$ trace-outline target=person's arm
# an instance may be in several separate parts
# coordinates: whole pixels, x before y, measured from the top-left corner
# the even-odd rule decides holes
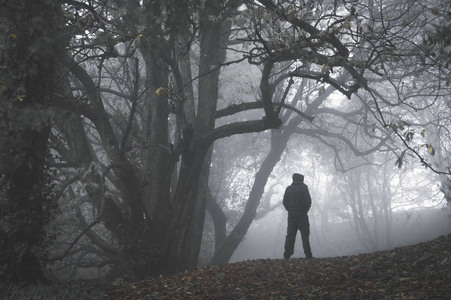
[[[288,193],[288,187],[285,191],[283,198],[283,204],[286,210],[288,211],[287,204],[288,206],[288,195],[287,191]]]
[[[311,207],[312,202],[308,187],[306,185],[305,187],[305,197],[307,206],[306,207],[308,212]]]

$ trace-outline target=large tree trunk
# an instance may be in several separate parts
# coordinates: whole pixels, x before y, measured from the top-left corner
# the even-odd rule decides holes
[[[210,168],[212,152],[212,147],[210,147],[206,158],[203,165],[202,172],[199,184],[199,189],[195,209],[192,220],[190,226],[189,237],[188,235],[187,242],[184,252],[187,253],[187,258],[186,256],[187,264],[186,265],[187,269],[195,269],[198,264],[200,250],[201,248],[204,224],[208,197],[209,195],[208,185],[210,172]]]
[[[207,149],[199,149],[189,155],[193,156],[189,159],[185,158],[182,163],[179,180],[175,197],[171,218],[171,223],[166,234],[168,249],[166,262],[167,266],[166,272],[171,273],[175,273],[188,268],[189,258],[189,253],[185,252],[189,243],[188,239],[190,235],[190,227],[195,210],[200,179],[202,172],[202,168]]]
[[[10,215],[19,218],[14,222],[18,223],[14,231],[6,233],[6,242],[9,254],[9,270],[12,274],[12,280],[18,282],[34,282],[44,280],[39,260],[36,254],[40,244],[44,237],[44,225],[48,222],[49,218],[48,212],[44,207],[49,206],[49,200],[45,190],[46,183],[44,165],[47,149],[46,144],[50,128],[46,127],[39,132],[29,129],[24,130],[20,134],[19,143],[23,145],[23,148],[17,149],[17,154],[22,156],[23,160],[17,168],[5,174],[5,181],[8,186],[6,195],[9,205]],[[29,89],[29,91],[36,91],[36,89]]]
[[[168,133],[168,100],[165,94],[158,95],[154,93],[159,88],[167,86],[167,71],[160,65],[164,64],[160,61],[157,61],[151,49],[143,48],[141,51],[145,60],[147,77],[146,84],[147,88],[143,130],[145,134],[143,141],[145,147],[143,159],[143,172],[145,180],[144,185],[144,200],[146,216],[150,226],[151,239],[159,244],[163,233],[168,224],[171,206],[171,198],[170,191],[172,175],[176,159],[169,150]],[[164,245],[156,245],[156,247],[163,249]]]
[[[222,26],[221,22],[210,20],[207,16],[201,25],[199,83],[198,87],[199,95],[198,113],[194,124],[187,124],[183,137],[185,146],[183,152],[179,178],[171,215],[171,223],[167,233],[168,243],[168,272],[177,272],[192,267],[192,253],[185,251],[189,245],[190,231],[197,203],[198,207],[205,213],[206,202],[205,197],[199,198],[204,203],[198,203],[198,190],[203,167],[209,149],[211,145],[203,141],[203,135],[213,129],[215,124],[215,116],[218,94],[220,67],[224,57],[221,53]],[[206,15],[218,16],[219,4],[208,2],[205,9]],[[202,228],[197,229],[202,235]]]
[[[12,27],[12,34],[4,41],[9,41],[1,58],[0,64],[2,68],[10,73],[9,91],[2,91],[3,100],[10,105],[7,112],[9,116],[3,120],[7,133],[7,142],[2,146],[5,151],[2,156],[1,169],[2,181],[5,185],[6,202],[2,204],[2,226],[0,230],[9,258],[7,272],[12,280],[19,282],[33,282],[45,280],[38,255],[45,233],[44,227],[50,219],[50,209],[53,205],[45,165],[51,115],[47,105],[51,103],[55,87],[56,59],[63,52],[64,39],[58,41],[59,45],[55,42],[60,36],[62,18],[58,1],[7,1],[2,8],[6,14],[1,15]]]

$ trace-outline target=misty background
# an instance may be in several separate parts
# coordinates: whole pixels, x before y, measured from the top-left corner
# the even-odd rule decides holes
[[[410,211],[401,211],[393,214],[393,219],[391,238],[393,242],[388,246],[383,244],[374,248],[369,248],[363,240],[359,238],[351,222],[331,223],[325,229],[311,219],[311,245],[316,257],[329,257],[346,256],[392,249],[398,247],[425,242],[450,233],[450,226],[449,213],[442,209],[421,209]],[[287,215],[282,209],[278,210],[269,214],[266,218],[256,221],[251,227],[246,237],[231,258],[231,262],[253,259],[283,259],[283,248],[286,232],[286,221]],[[293,258],[304,258],[300,233],[296,242]],[[382,236],[386,226],[382,225],[377,234]]]
[[[315,257],[325,257],[344,256],[386,250],[427,241],[451,233],[451,217],[441,184],[437,181],[441,177],[420,166],[408,165],[400,169],[396,164],[396,158],[385,155],[372,157],[386,159],[382,165],[367,163],[341,174],[331,164],[333,154],[325,149],[318,150],[312,141],[306,146],[306,140],[297,140],[287,147],[287,154],[278,164],[271,175],[255,219],[245,237],[231,258],[231,262],[253,259],[282,259],[287,223],[287,213],[282,204],[283,194],[286,187],[292,183],[291,175],[294,171],[303,173],[312,197],[312,207],[309,212],[310,226],[310,240]],[[229,197],[230,204],[229,219],[234,221],[240,213],[239,199],[245,199],[253,180],[248,166],[242,165],[230,180],[236,183],[232,188],[228,187],[223,195],[218,193],[217,197]],[[250,164],[258,157],[257,153],[263,147],[256,138],[242,137],[239,141],[243,144],[236,147],[235,159],[225,162],[221,160],[221,166],[236,166],[244,161]],[[213,255],[214,242],[211,225],[211,219],[207,216],[204,234],[204,247],[201,253],[201,262]],[[298,232],[295,249],[294,257],[303,257],[302,242]],[[245,149],[252,154],[245,154],[241,149]],[[309,153],[301,158],[299,153]],[[357,158],[350,158],[355,162]]]

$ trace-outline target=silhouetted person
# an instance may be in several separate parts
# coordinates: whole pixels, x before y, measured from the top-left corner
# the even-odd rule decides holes
[[[283,204],[288,213],[288,221],[287,234],[285,244],[284,258],[289,259],[293,254],[297,231],[298,229],[300,231],[302,239],[303,247],[306,258],[312,258],[312,254],[310,246],[309,237],[310,232],[309,219],[307,214],[311,206],[311,197],[307,186],[304,182],[304,176],[295,172],[292,177],[293,183],[289,186],[287,188],[284,194]]]

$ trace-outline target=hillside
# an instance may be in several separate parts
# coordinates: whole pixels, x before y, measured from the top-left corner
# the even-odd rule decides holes
[[[319,218],[310,218],[311,228],[310,243],[315,256],[320,257],[334,257],[347,256],[378,251],[390,250],[395,248],[429,241],[437,237],[451,233],[451,211],[440,208],[427,208],[393,212],[391,217],[390,228],[385,227],[385,222],[378,222],[378,228],[376,236],[374,219],[370,217],[366,218],[366,223],[370,229],[374,240],[377,235],[378,243],[374,248],[369,244],[365,245],[364,239],[356,233],[354,223],[349,221],[321,223]],[[244,239],[240,244],[232,257],[230,262],[239,262],[239,261],[271,258],[275,259],[283,257],[283,248],[286,232],[286,212],[281,209],[266,217],[267,218],[254,221]],[[304,257],[299,236],[295,249],[294,257]]]
[[[34,286],[16,286],[0,284],[0,299],[9,300],[32,300],[36,299],[55,300],[90,300],[185,299],[404,299],[451,299],[451,234],[427,242],[374,253],[328,258],[317,258],[312,260],[294,259],[287,261],[279,259],[259,259],[204,268],[174,276],[162,277],[107,287],[99,282],[85,281],[76,281]]]
[[[451,299],[451,235],[440,237],[432,241],[374,253],[330,258],[280,260],[253,260],[204,268],[174,276],[163,277],[117,286],[104,293],[103,299],[185,299],[189,298],[200,299]]]

